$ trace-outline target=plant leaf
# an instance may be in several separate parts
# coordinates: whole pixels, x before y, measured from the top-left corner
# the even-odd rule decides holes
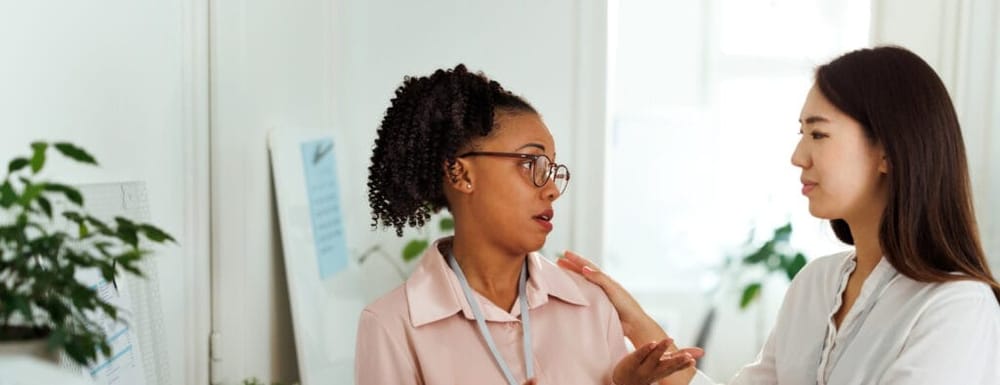
[[[22,295],[14,294],[10,299],[9,305],[12,310],[20,312],[24,316],[26,320],[30,323],[34,321],[34,315],[32,311],[31,306],[27,298]]]
[[[20,202],[25,208],[30,207],[31,202],[38,198],[44,189],[46,184],[30,184],[25,187],[25,189],[20,198]]]
[[[407,262],[411,261],[420,255],[428,246],[429,242],[425,239],[416,239],[410,241],[404,248],[402,252],[403,260]]]
[[[148,224],[142,224],[138,227],[146,237],[152,241],[159,243],[163,243],[163,242],[168,240],[172,242],[176,243],[173,237],[172,237],[167,233],[156,227]]]
[[[805,256],[801,253],[797,253],[794,258],[791,259],[785,267],[786,274],[790,280],[794,279],[794,278],[798,273],[807,263]]]
[[[84,201],[81,193],[75,188],[66,185],[55,183],[48,183],[44,185],[46,191],[56,192],[64,194],[67,198],[69,200],[79,206],[82,206]]]
[[[740,302],[740,310],[745,309],[749,306],[752,301],[758,297],[761,287],[761,282],[756,282],[746,286],[743,291]]]
[[[792,231],[792,226],[790,222],[775,230],[774,234],[773,239],[778,242],[787,242],[790,238]]]
[[[19,170],[23,168],[29,164],[29,160],[22,157],[18,157],[9,162],[8,169],[8,173],[12,173]]]
[[[444,217],[446,218],[442,218],[439,224],[439,227],[441,231],[450,231],[454,229],[454,219],[449,217]]]
[[[114,217],[117,224],[116,236],[134,248],[138,246],[138,239],[137,230],[134,223],[127,219],[122,217]]]
[[[757,250],[753,253],[744,257],[743,262],[746,264],[755,264],[763,262],[769,258],[773,253],[773,243],[770,241],[768,241]]]
[[[81,238],[86,238],[89,234],[89,228],[87,227],[85,222],[80,222],[78,225],[78,237]]]
[[[76,223],[80,223],[84,221],[84,219],[80,214],[80,213],[72,211],[66,211],[62,213],[63,217],[64,217]]]
[[[114,281],[116,273],[114,267],[109,264],[100,267],[101,275],[106,282],[110,282]]]
[[[67,142],[55,143],[56,149],[65,156],[82,163],[87,163],[97,165],[97,161],[91,155],[81,148]]]
[[[0,207],[7,208],[11,207],[18,200],[18,196],[9,181],[5,181],[1,187],[0,185]]]
[[[86,221],[90,223],[90,224],[98,229],[101,233],[106,234],[110,234],[111,232],[110,228],[102,221],[95,217],[91,216],[87,216]]]
[[[112,319],[118,320],[117,308],[110,304],[102,300],[98,300],[97,305]]]
[[[51,204],[48,200],[48,199],[43,196],[39,196],[41,197],[38,197],[38,203],[41,208],[48,218],[52,219],[52,211]]]
[[[31,168],[33,173],[36,173],[41,170],[45,162],[46,158],[45,153],[48,147],[48,144],[44,142],[35,142],[31,144],[33,151],[33,155],[30,161]]]

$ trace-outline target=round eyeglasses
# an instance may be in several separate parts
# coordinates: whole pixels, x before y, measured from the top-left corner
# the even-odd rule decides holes
[[[570,178],[570,172],[565,164],[557,164],[553,162],[545,154],[531,154],[500,152],[470,152],[457,156],[460,158],[475,156],[489,156],[498,157],[517,158],[526,160],[532,176],[532,181],[535,186],[541,188],[551,179],[561,196],[568,185]]]

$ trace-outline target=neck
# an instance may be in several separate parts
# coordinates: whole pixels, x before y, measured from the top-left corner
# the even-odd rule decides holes
[[[526,258],[526,254],[521,254],[505,252],[495,247],[490,247],[489,243],[482,241],[478,241],[462,234],[456,228],[456,234],[452,243],[452,253],[465,275],[470,287],[488,299],[503,310],[509,311],[518,297],[518,286],[521,270]]]
[[[863,276],[867,276],[879,263],[883,255],[879,237],[880,227],[880,217],[873,218],[857,219],[848,222],[854,242],[856,250],[857,266],[854,273],[859,273]]]

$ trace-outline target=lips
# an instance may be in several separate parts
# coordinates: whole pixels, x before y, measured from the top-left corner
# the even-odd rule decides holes
[[[533,219],[547,232],[551,231],[553,227],[551,221],[554,216],[553,210],[548,209],[534,216]]]
[[[554,215],[554,211],[552,209],[548,209],[533,217],[536,219],[539,219],[547,221],[551,221]]]
[[[817,183],[813,181],[804,178],[800,179],[800,180],[803,186],[801,191],[803,195],[808,195],[817,185]]]

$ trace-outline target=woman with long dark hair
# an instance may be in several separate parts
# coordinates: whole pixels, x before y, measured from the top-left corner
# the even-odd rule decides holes
[[[799,117],[801,139],[790,159],[801,171],[802,193],[808,198],[811,215],[830,220],[837,238],[855,247],[850,251],[810,261],[791,283],[772,331],[756,361],[742,369],[729,384],[1000,384],[1000,287],[990,271],[979,238],[973,208],[967,162],[958,118],[944,84],[930,66],[914,53],[895,46],[853,51],[819,67]],[[641,341],[667,336],[623,288],[584,259],[571,253],[559,265],[578,272],[603,287],[617,308],[630,339]],[[710,383],[707,378],[691,369],[668,378],[671,384]]]

